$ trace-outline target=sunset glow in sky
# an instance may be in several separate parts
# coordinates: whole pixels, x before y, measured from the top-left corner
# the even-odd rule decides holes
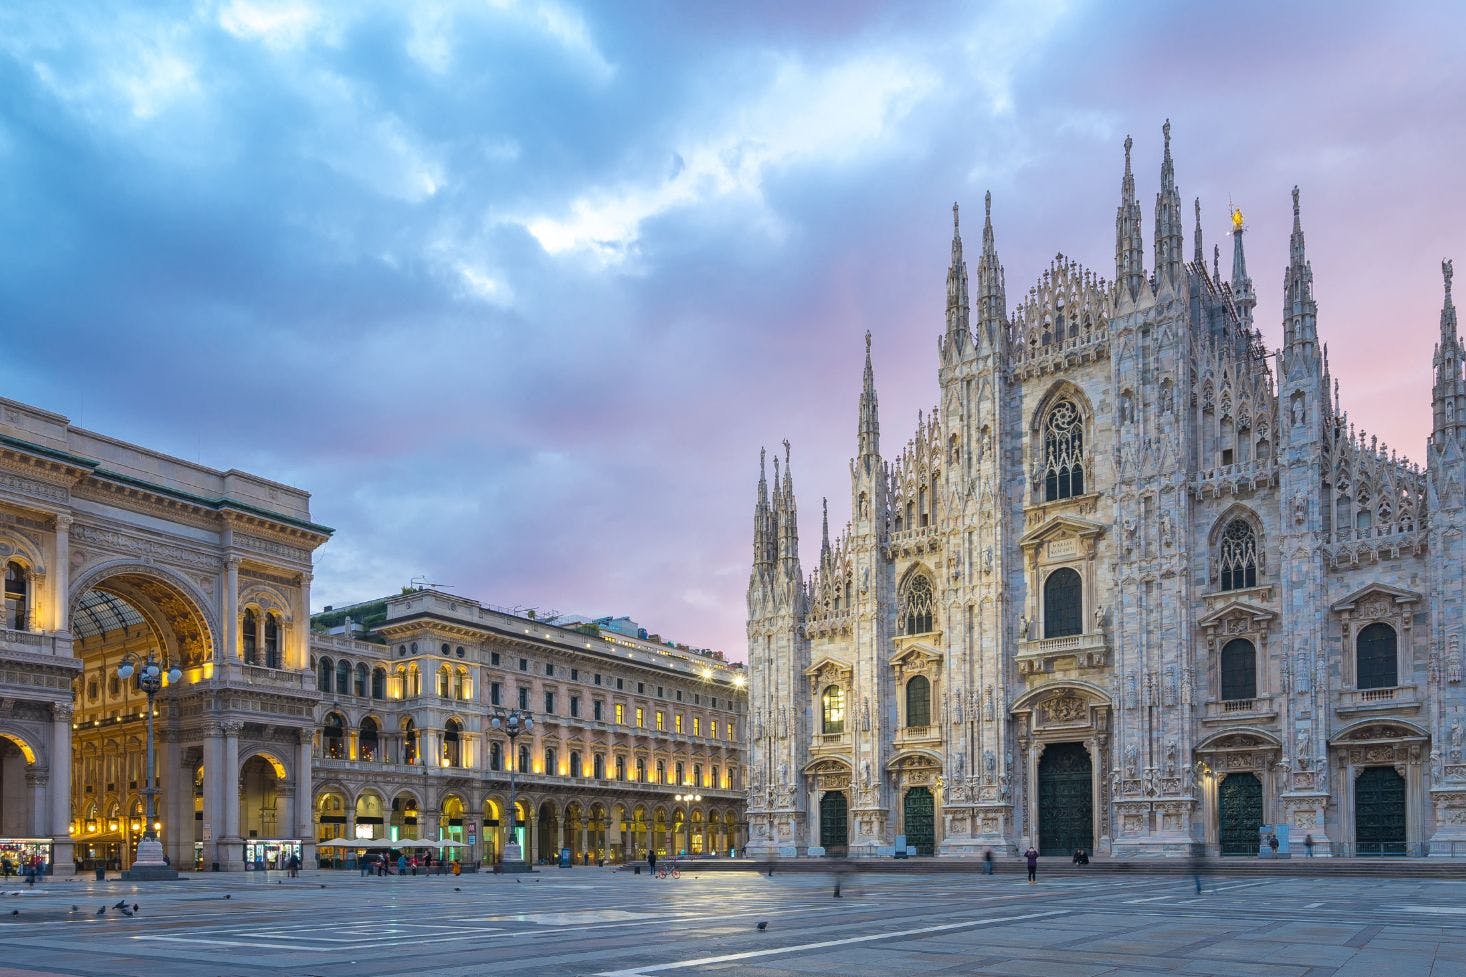
[[[1169,117],[1184,212],[1200,196],[1208,252],[1227,235],[1229,203],[1248,214],[1247,256],[1267,345],[1277,346],[1293,184],[1299,184],[1321,319],[1345,409],[1359,426],[1423,463],[1443,255],[1466,259],[1466,85],[1459,4],[998,4],[515,2],[341,4],[234,0],[160,11],[161,4],[10,4],[0,8],[0,394],[65,414],[79,425],[219,468],[238,467],[311,490],[315,518],[338,531],[318,555],[315,607],[392,593],[418,576],[491,604],[634,617],[655,632],[740,658],[759,447],[791,439],[806,569],[818,553],[821,495],[836,527],[847,519],[864,331],[872,330],[885,453],[893,456],[935,400],[952,201],[963,205],[972,254],[988,189],[1012,307],[1058,251],[1111,278],[1124,137],[1132,133],[1149,260],[1163,121]]]

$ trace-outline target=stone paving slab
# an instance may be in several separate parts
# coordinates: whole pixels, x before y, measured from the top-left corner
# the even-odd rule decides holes
[[[673,882],[585,868],[523,880],[505,877],[375,879],[326,874],[269,886],[234,875],[146,885],[57,881],[17,895],[0,895],[0,977],[403,977],[409,975],[524,977],[689,977],[723,973],[769,977],[888,974],[1101,977],[1180,974],[1257,977],[1466,977],[1466,886],[1433,880],[1319,879],[1208,880],[1208,893],[1197,898],[1192,881],[1171,876],[1065,879],[1029,886],[1016,877],[885,875],[842,880],[843,899],[832,899],[833,878],[809,873],[709,873]],[[128,919],[109,907],[123,899],[140,904],[140,915]]]

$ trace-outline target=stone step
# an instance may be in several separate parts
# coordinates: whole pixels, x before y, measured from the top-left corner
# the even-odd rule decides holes
[[[1314,876],[1466,879],[1466,858],[1311,858],[1272,859],[1211,857],[1198,860],[1201,873],[1213,876],[1264,877]],[[783,858],[768,862],[743,859],[678,860],[681,871],[758,871],[822,873],[849,871],[919,874],[981,874],[984,865],[979,858],[927,858],[889,859]],[[1038,871],[1047,876],[1120,875],[1164,875],[1189,876],[1197,870],[1197,863],[1187,858],[1092,859],[1088,866],[1076,866],[1066,857],[1040,858]],[[1026,873],[1026,862],[1021,858],[996,858],[995,871],[1002,874]]]

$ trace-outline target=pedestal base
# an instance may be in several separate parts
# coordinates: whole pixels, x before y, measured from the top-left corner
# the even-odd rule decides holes
[[[152,837],[146,837],[139,841],[136,857],[130,869],[123,873],[122,878],[128,881],[143,881],[176,880],[179,875],[165,860],[161,842]]]

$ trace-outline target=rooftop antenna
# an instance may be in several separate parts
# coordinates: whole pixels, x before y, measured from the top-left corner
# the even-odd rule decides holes
[[[447,590],[455,589],[450,585],[430,582],[425,575],[423,576],[417,576],[410,579],[409,586],[420,589]]]

